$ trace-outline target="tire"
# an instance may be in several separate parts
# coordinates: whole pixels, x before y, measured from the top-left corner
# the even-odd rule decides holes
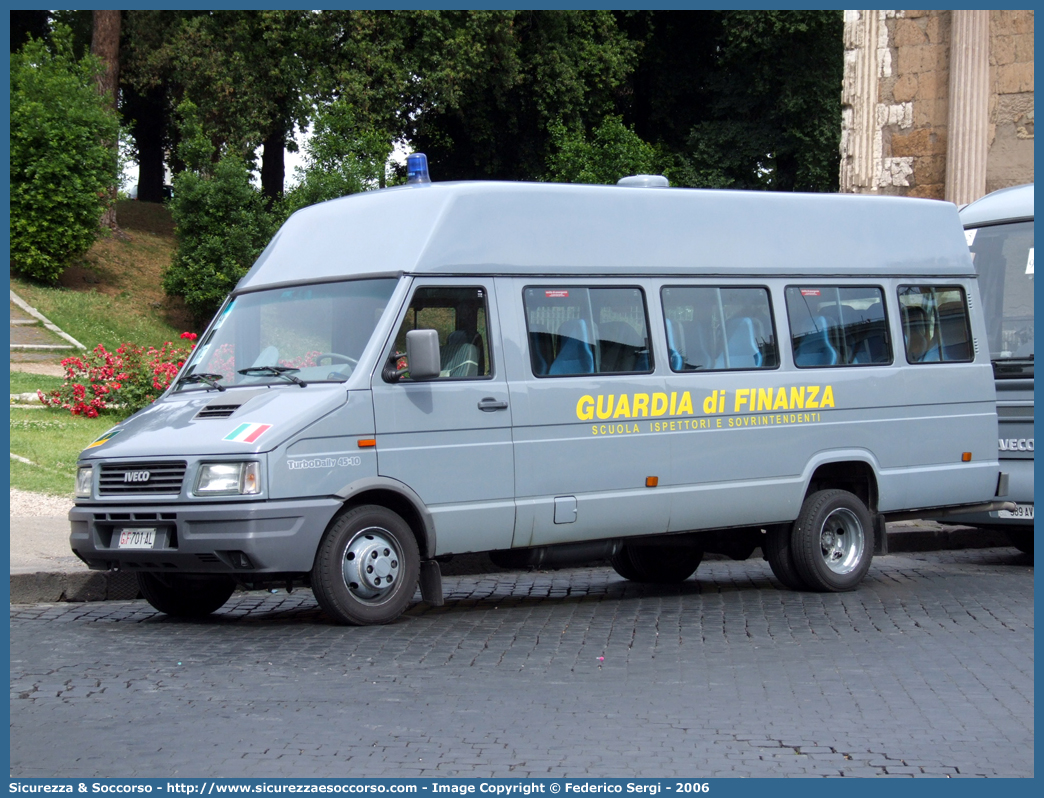
[[[808,590],[808,586],[798,573],[796,568],[791,550],[791,540],[794,526],[781,524],[768,529],[763,544],[763,552],[770,565],[772,571],[777,580],[790,590],[801,591]]]
[[[873,527],[869,511],[857,497],[848,491],[834,489],[815,492],[805,499],[791,535],[790,548],[797,574],[810,589],[822,592],[841,592],[855,589],[865,576],[873,556]]]
[[[1005,530],[1012,544],[1022,552],[1033,557],[1033,529],[1013,529],[1009,528]]]
[[[311,576],[312,589],[321,608],[338,623],[353,625],[372,625],[389,623],[399,617],[413,598],[419,579],[420,559],[418,547],[411,529],[399,515],[379,505],[362,505],[342,513],[331,522],[320,544]]]
[[[618,553],[609,560],[619,575],[632,581],[659,584],[670,584],[684,581],[696,571],[703,557],[703,550],[699,548],[678,546],[644,546],[633,544],[625,544]]]
[[[224,605],[235,590],[236,583],[232,577],[221,575],[209,576],[163,575],[144,572],[138,572],[137,579],[140,591],[150,605],[159,611],[174,617],[193,618],[204,617],[212,613]]]

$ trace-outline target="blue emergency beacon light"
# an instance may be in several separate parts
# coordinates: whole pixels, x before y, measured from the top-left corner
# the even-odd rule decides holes
[[[425,184],[431,182],[428,169],[427,159],[425,153],[414,153],[407,156],[407,184]]]

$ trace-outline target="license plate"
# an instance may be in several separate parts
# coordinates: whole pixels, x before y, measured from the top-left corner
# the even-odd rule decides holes
[[[123,549],[150,549],[154,546],[157,528],[126,528],[119,530],[119,535],[118,548]]]
[[[1002,510],[998,512],[998,517],[1001,518],[1011,519],[1034,520],[1034,505],[1030,504],[1017,504],[1015,511],[1010,511]]]

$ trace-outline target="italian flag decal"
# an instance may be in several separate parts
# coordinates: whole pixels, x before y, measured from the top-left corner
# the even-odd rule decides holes
[[[273,426],[269,424],[245,423],[238,426],[222,439],[226,441],[249,443],[253,443]]]

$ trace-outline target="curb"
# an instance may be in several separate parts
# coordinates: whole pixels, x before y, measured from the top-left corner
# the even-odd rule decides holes
[[[85,569],[81,571],[12,573],[10,577],[10,604],[23,604],[74,602],[92,602],[110,600],[133,600],[139,598],[137,581],[134,573],[91,571]],[[948,529],[927,529],[921,528],[892,531],[888,534],[889,554],[961,549],[1010,547],[1011,543],[1004,532],[957,527]],[[487,554],[460,555],[442,566],[442,575],[447,576],[476,575],[510,571],[493,565]],[[724,559],[723,555],[707,555]]]
[[[10,578],[10,604],[25,604],[71,602],[90,602],[110,600],[130,600],[138,598],[139,592],[136,577],[131,573],[88,571],[85,567],[84,571],[11,573]]]

